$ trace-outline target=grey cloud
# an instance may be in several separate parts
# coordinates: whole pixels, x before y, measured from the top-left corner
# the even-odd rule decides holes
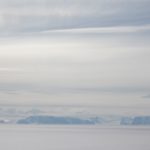
[[[150,94],[148,95],[142,96],[142,98],[146,99],[150,99]]]
[[[137,93],[135,94],[141,93],[145,93],[149,91],[150,89],[150,87],[144,87],[126,86],[94,86],[78,86],[71,84],[73,85],[68,84],[64,85],[57,86],[59,85],[53,85],[50,83],[44,84],[44,85],[40,83],[5,83],[1,83],[0,86],[0,92],[8,94],[18,94],[23,92],[32,93],[38,93],[52,95],[61,94],[68,93],[66,94],[73,93],[78,93],[83,94],[87,93],[91,94],[98,93],[117,93],[115,94],[124,93],[124,94],[131,93]],[[143,98],[150,98],[150,95],[145,95],[147,96],[143,96]]]
[[[45,102],[68,102],[72,104],[78,102],[79,104],[83,102],[93,104],[100,103],[121,105],[122,102],[127,105],[131,104],[135,105],[138,103],[139,105],[147,103],[142,101],[140,96],[149,93],[150,73],[149,69],[150,55],[149,47],[150,47],[149,39],[150,27],[150,0],[0,0],[0,35],[9,35],[5,37],[0,37],[0,103],[10,103],[13,101],[17,104],[18,102],[32,104],[32,102],[43,104]]]
[[[150,7],[150,2],[147,0],[142,1],[140,0],[137,1],[133,0],[115,0],[111,1],[95,0],[84,0],[80,1],[80,0],[75,1],[75,0],[71,1],[67,0],[65,1],[61,0],[57,1],[51,0],[42,0],[37,1],[33,0],[23,0],[25,1],[14,0],[12,1],[9,0],[5,1],[1,1],[0,20],[0,29],[3,34],[11,32],[31,32],[43,31],[51,29],[77,28],[90,27],[116,26],[124,25],[122,26],[131,25],[150,24],[150,19],[148,14],[150,14],[149,5]]]

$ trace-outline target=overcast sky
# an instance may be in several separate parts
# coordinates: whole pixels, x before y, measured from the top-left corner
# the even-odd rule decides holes
[[[150,0],[54,0],[13,0],[0,0],[0,28],[1,34],[7,35],[6,34],[22,32],[33,32],[46,31],[52,29],[80,28],[89,27],[127,26],[135,26],[148,25],[150,21],[150,10],[149,8],[150,4]]]
[[[0,0],[0,104],[11,104],[34,105],[69,104],[111,106],[128,106],[132,107],[140,106],[145,107],[150,106],[150,71],[149,67],[150,61],[150,1],[148,0],[20,0]]]

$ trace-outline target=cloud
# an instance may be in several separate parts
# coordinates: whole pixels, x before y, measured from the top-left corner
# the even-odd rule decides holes
[[[137,97],[138,94],[143,92],[147,92],[150,88],[132,87],[91,87],[93,86],[87,87],[79,86],[77,87],[69,85],[57,86],[34,84],[23,84],[15,83],[13,84],[1,83],[0,90],[0,96],[1,100],[0,103],[8,105],[6,104],[13,105],[11,104],[20,105],[45,105],[49,104],[50,105],[54,104],[65,105],[63,104],[72,105],[76,104],[79,105],[103,105],[107,106],[111,105],[116,106],[120,105],[123,106],[131,104],[137,106],[137,104],[141,103],[140,98]]]
[[[140,25],[127,26],[123,26],[107,27],[103,27],[87,28],[81,28],[71,29],[67,29],[51,30],[42,32],[40,32],[45,34],[48,33],[46,34],[53,32],[58,33],[56,32],[61,33],[63,33],[68,34],[66,33],[81,34],[99,34],[106,33],[104,34],[109,33],[109,34],[116,33],[114,34],[123,33],[134,33],[143,32],[150,31],[150,25],[148,25],[150,24],[146,25],[138,26]]]
[[[61,103],[65,102],[72,104],[77,102],[84,103],[113,105],[117,104],[136,105],[137,103],[145,105],[139,95],[144,95],[149,92],[150,77],[149,67],[150,61],[149,57],[150,53],[149,49],[150,45],[149,41],[150,25],[150,0],[70,0],[13,0],[1,0],[0,3],[0,92],[0,103],[11,103],[12,100],[16,104],[19,102],[24,104],[33,102],[43,104],[54,102]],[[1,35],[8,35],[4,37]]]
[[[106,93],[107,94],[111,93],[118,94],[135,94],[148,92],[150,89],[150,87],[144,87],[130,86],[118,86],[112,85],[108,86],[100,85],[99,86],[95,85],[91,86],[76,85],[65,83],[67,84],[62,85],[58,85],[54,84],[54,85],[47,83],[48,84],[44,83],[45,84],[38,82],[40,83],[35,82],[37,83],[17,83],[18,82],[12,83],[5,83],[1,82],[0,87],[0,93],[12,94],[29,93],[40,94],[51,95],[55,95],[59,96],[63,94],[93,94],[102,94]],[[147,95],[142,98],[149,98],[149,95]]]
[[[20,68],[16,68],[6,67],[0,67],[0,73],[5,72],[19,72],[17,71],[21,72],[24,70]]]
[[[150,99],[150,94],[148,95],[142,96],[142,98],[146,99]]]
[[[150,13],[149,6],[150,8],[150,1],[148,0],[140,1],[142,0],[115,0],[111,1],[97,0],[71,0],[73,1],[67,0],[65,1],[61,0],[57,1],[51,0],[25,0],[21,1],[17,0],[8,0],[6,1],[2,0],[0,3],[0,28],[1,34],[13,34],[25,32],[36,32],[56,29],[77,28],[91,27],[118,26],[122,26],[143,25],[150,24],[150,18],[148,14]]]

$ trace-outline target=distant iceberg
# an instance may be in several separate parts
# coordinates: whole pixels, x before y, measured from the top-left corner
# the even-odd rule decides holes
[[[54,116],[31,116],[24,119],[21,119],[16,122],[19,124],[76,124],[74,125],[78,124],[80,125],[83,124],[95,124],[95,121],[93,120],[83,119],[72,117],[62,117],[58,116],[60,117]]]
[[[139,116],[137,118],[136,116],[133,120],[132,124],[135,125],[150,125],[150,116],[143,116],[145,117],[141,116],[143,117]]]
[[[131,117],[123,117],[121,120],[120,124],[123,125],[150,125],[150,116],[138,116],[134,117],[133,118]]]
[[[15,122],[13,121],[0,120],[0,124],[13,124],[11,123],[20,124],[49,124],[72,125],[111,125],[134,125],[132,126],[141,125],[150,125],[150,116],[106,116],[88,117],[79,117],[69,116],[71,117],[65,116],[57,116],[39,115],[33,115],[23,118],[17,119]]]

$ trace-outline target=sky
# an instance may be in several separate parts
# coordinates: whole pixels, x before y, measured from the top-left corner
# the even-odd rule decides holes
[[[150,106],[150,72],[149,68],[150,60],[150,8],[150,0],[20,0],[0,0],[0,105],[51,105],[55,104],[62,105],[95,105],[109,107],[138,107],[146,108]]]

